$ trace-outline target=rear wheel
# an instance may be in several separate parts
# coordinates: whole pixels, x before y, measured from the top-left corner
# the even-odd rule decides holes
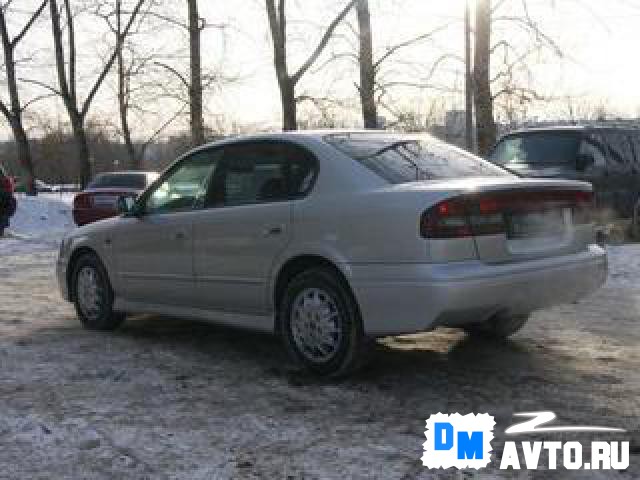
[[[361,367],[366,359],[368,340],[364,337],[360,317],[356,302],[349,289],[330,268],[314,268],[296,275],[286,287],[279,309],[279,330],[288,353],[295,361],[314,373],[333,377],[342,376],[352,372]]]
[[[521,315],[503,314],[497,314],[486,321],[481,323],[465,325],[463,328],[468,334],[475,337],[499,339],[505,339],[519,331],[525,325],[529,318],[528,314]]]
[[[113,312],[113,293],[106,270],[98,257],[93,254],[83,254],[74,264],[72,278],[73,298],[78,317],[86,328],[98,330],[114,330],[125,320],[125,314]]]

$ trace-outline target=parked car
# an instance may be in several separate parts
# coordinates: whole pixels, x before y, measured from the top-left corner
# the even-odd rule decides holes
[[[97,175],[87,188],[74,197],[73,208],[73,214],[74,222],[79,226],[118,215],[117,204],[118,198],[124,196],[135,198],[159,176],[154,172],[126,171],[119,172],[104,173]]]
[[[50,193],[54,191],[54,187],[50,185],[39,179],[35,179],[34,182],[36,191],[39,193]],[[25,193],[27,190],[26,180],[22,178],[18,178],[15,184],[15,189],[14,187],[15,192],[21,193]]]
[[[14,183],[12,177],[10,177],[2,165],[0,163],[0,237],[4,235],[4,231],[9,225],[9,220],[15,213],[17,205],[14,193]]]
[[[523,179],[466,152],[425,135],[404,135],[370,131],[274,133],[226,140],[195,149],[180,158],[136,200],[120,199],[123,216],[74,230],[63,241],[57,263],[58,280],[63,297],[74,303],[80,320],[86,327],[105,330],[117,328],[128,313],[141,312],[175,315],[277,333],[294,359],[317,374],[340,375],[357,368],[372,337],[427,331],[439,326],[461,327],[474,335],[507,337],[524,325],[531,311],[583,297],[604,283],[607,272],[606,252],[596,244],[591,218],[592,186],[581,181]]]
[[[522,176],[538,178],[564,178],[586,181],[592,184],[595,194],[595,201],[601,223],[616,218],[633,219],[632,224],[636,230],[640,222],[640,129],[590,126],[572,126],[570,127],[548,127],[522,130],[510,133],[501,138],[488,157],[493,163],[506,167]]]

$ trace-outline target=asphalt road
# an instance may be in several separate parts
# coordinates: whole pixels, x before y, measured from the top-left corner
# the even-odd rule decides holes
[[[120,331],[106,334],[82,330],[71,307],[59,298],[52,272],[53,252],[0,257],[0,478],[18,479],[307,478],[640,478],[640,289],[630,284],[610,284],[583,302],[536,313],[528,325],[508,343],[473,342],[455,329],[381,340],[375,350],[370,367],[352,378],[338,382],[320,381],[291,368],[275,338],[171,318],[145,316],[131,317]],[[508,472],[497,470],[497,461],[487,470],[465,472],[426,470],[420,462],[426,417],[435,412],[489,412],[497,421],[493,447],[499,457],[514,412],[552,410],[564,424],[591,424],[625,428],[628,432],[617,437],[587,434],[549,434],[544,440],[631,440],[631,467],[626,471],[564,471]]]

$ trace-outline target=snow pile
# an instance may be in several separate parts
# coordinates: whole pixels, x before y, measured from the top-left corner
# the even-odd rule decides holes
[[[56,248],[59,242],[65,233],[74,227],[71,209],[74,193],[42,193],[35,197],[17,194],[17,212],[11,219],[9,229],[5,233],[5,237],[0,238],[0,255],[9,255],[21,253],[26,253],[36,250]]]
[[[640,289],[640,244],[637,243],[633,244],[610,246],[607,247],[609,264],[609,277],[607,282],[609,286],[632,289]]]

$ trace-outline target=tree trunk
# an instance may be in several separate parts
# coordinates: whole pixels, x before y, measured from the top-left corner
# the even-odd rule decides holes
[[[496,128],[493,110],[493,100],[490,85],[490,48],[491,26],[491,0],[476,0],[476,16],[474,70],[474,92],[476,123],[476,129],[478,153],[481,156],[486,156],[496,140]]]
[[[128,82],[128,77],[125,69],[123,48],[119,48],[117,55],[118,102],[122,134],[127,154],[129,167],[134,170],[140,170],[141,165],[137,156],[135,150],[131,136],[131,131],[128,120],[129,107]],[[121,4],[122,0],[116,0],[116,42],[122,33],[122,15]]]
[[[374,95],[375,85],[375,69],[373,63],[373,55],[370,16],[368,0],[358,0],[356,7],[359,30],[359,54],[360,84],[359,88],[364,126],[366,128],[377,128],[377,108]]]
[[[201,31],[200,18],[198,12],[197,0],[187,0],[189,13],[190,70],[190,119],[192,142],[195,145],[200,145],[205,143],[203,112],[201,58],[200,35]]]
[[[35,184],[35,178],[31,151],[29,142],[20,117],[14,117],[10,123],[16,144],[19,163],[21,166],[25,175],[25,190],[28,195],[37,195],[37,190]]]
[[[82,118],[73,118],[71,119],[74,141],[76,145],[76,150],[80,164],[80,185],[85,188],[91,179],[92,173],[90,158],[90,152],[85,130],[84,127],[84,122]]]
[[[288,78],[285,81],[280,83],[280,87],[282,110],[283,130],[286,131],[297,130],[297,108],[295,96],[295,87]]]
[[[2,102],[1,109],[8,123],[10,124],[16,145],[19,162],[23,170],[25,178],[25,190],[28,195],[36,195],[35,180],[32,159],[28,139],[23,125],[22,118],[23,109],[20,102],[16,71],[16,65],[14,56],[17,40],[11,40],[7,28],[4,12],[0,9],[0,36],[3,50],[5,67],[6,79],[10,100],[9,107]],[[44,7],[44,4],[32,17],[31,22],[37,17]]]

